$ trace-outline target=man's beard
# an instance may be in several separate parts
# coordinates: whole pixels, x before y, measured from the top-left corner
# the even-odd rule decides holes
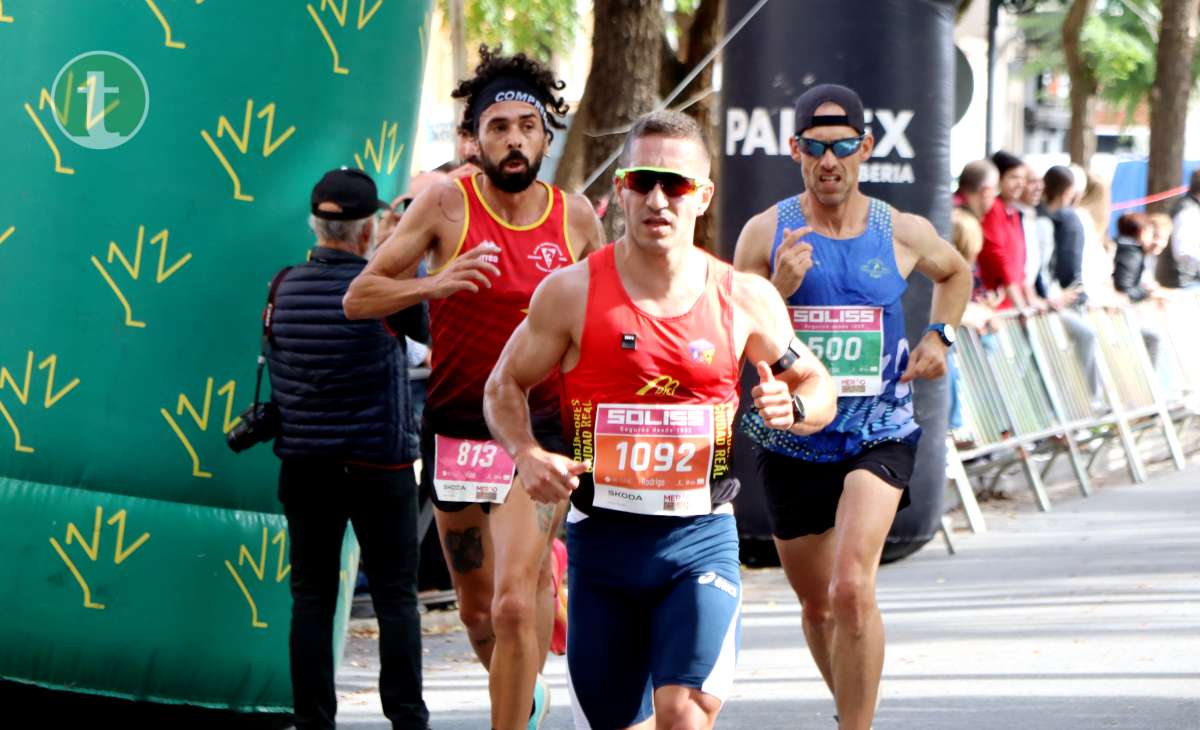
[[[543,156],[539,155],[534,161],[529,161],[519,150],[513,150],[502,160],[498,163],[494,163],[484,154],[479,155],[482,169],[492,183],[501,190],[507,193],[518,193],[528,188],[536,178],[541,166]],[[503,170],[503,166],[507,163],[514,160],[523,162],[527,165],[523,171],[515,173],[508,173]]]

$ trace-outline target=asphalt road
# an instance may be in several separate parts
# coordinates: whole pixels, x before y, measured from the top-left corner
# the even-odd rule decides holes
[[[1143,486],[1104,486],[1090,500],[1059,488],[1052,512],[1038,513],[1024,499],[988,504],[989,532],[978,534],[956,531],[957,555],[949,556],[939,538],[912,557],[881,569],[878,593],[888,635],[882,701],[874,727],[932,730],[1059,730],[1065,728],[1200,728],[1200,466],[1184,472],[1161,472]],[[799,610],[777,568],[746,571],[743,634],[735,691],[716,724],[725,728],[834,728],[832,702],[803,644]],[[488,728],[486,675],[475,663],[453,612],[433,612],[426,617],[426,695],[435,729]],[[339,676],[340,728],[386,728],[374,686],[377,668],[370,621],[357,623]],[[545,730],[572,728],[562,657],[551,657],[546,672],[555,700]]]

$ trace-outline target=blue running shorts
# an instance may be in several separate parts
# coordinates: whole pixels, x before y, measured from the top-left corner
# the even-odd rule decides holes
[[[654,517],[628,520],[599,515],[568,523],[568,668],[577,726],[601,730],[615,730],[639,723],[653,714],[653,690],[673,684],[698,689],[723,701],[731,690],[740,630],[741,591],[738,538],[733,515],[721,513],[689,518]]]

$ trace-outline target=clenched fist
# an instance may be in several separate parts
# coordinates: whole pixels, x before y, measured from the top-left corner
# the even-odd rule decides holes
[[[440,272],[430,277],[430,297],[441,299],[461,291],[477,293],[484,287],[490,288],[491,284],[489,276],[496,277],[500,275],[499,268],[486,260],[485,256],[498,254],[500,250],[498,246],[486,243],[472,249],[458,257]]]

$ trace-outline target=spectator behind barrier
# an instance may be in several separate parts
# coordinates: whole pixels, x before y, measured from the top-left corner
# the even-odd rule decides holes
[[[1113,244],[1107,233],[1111,212],[1110,186],[1094,173],[1088,172],[1085,177],[1086,181],[1081,190],[1080,198],[1077,204],[1077,210],[1086,215],[1085,232],[1095,231],[1102,248],[1106,253],[1111,252]]]
[[[985,289],[1004,290],[1006,298],[1002,306],[1024,308],[1031,305],[1029,294],[1024,285],[1026,249],[1020,214],[1014,207],[1019,200],[1025,184],[1025,168],[1021,160],[1010,153],[999,151],[991,158],[999,173],[999,195],[982,219],[984,243],[978,259],[980,281]]]
[[[1157,302],[1160,298],[1155,287],[1145,287],[1142,283],[1147,257],[1155,248],[1155,228],[1149,217],[1142,213],[1127,213],[1118,218],[1113,278],[1115,289],[1135,303],[1143,302],[1153,297]],[[1142,336],[1152,363],[1157,369],[1162,333],[1152,326],[1143,322],[1140,326]]]
[[[1054,242],[1049,268],[1052,274],[1048,292],[1059,309],[1059,316],[1072,342],[1094,396],[1099,394],[1100,384],[1096,358],[1096,330],[1082,313],[1088,294],[1084,288],[1083,273],[1083,261],[1085,238],[1081,216],[1074,207],[1076,178],[1071,169],[1063,166],[1052,166],[1043,177],[1042,210],[1052,226]]]
[[[1043,208],[1052,225],[1054,241],[1051,264],[1052,279],[1063,291],[1082,288],[1082,267],[1084,240],[1083,226],[1073,206],[1076,197],[1075,178],[1070,169],[1062,166],[1053,166],[1044,175]],[[1082,305],[1086,299],[1082,297],[1078,301]]]
[[[964,166],[959,176],[957,189],[954,195],[951,217],[956,249],[973,267],[983,243],[982,220],[996,200],[999,175],[994,165],[987,159],[970,162]],[[978,288],[978,277],[976,271],[976,288]]]
[[[982,230],[978,222],[969,211],[955,207],[951,213],[951,234],[952,242],[956,249],[968,264],[973,265],[983,244]]]
[[[982,220],[995,201],[998,193],[999,174],[994,164],[989,160],[984,159],[967,163],[960,174],[953,202],[955,207],[970,212],[978,222]]]
[[[986,212],[994,200],[998,174],[990,161],[981,160],[968,164],[960,175],[958,189],[954,199],[955,205],[951,213],[951,243],[974,272],[976,261],[983,244],[983,236],[978,211]],[[983,331],[989,327],[999,300],[987,302],[985,293],[977,287],[962,316],[961,325]],[[951,350],[947,355],[947,368],[949,388],[949,428],[953,431],[963,426],[960,395],[962,387],[962,375],[957,365],[955,353]]]
[[[1043,180],[1029,165],[1025,165],[1026,182],[1019,199],[1014,206],[1021,215],[1026,251],[1024,278],[1024,286],[1043,299],[1049,298],[1045,272],[1053,252],[1053,226],[1040,209],[1044,185]]]
[[[951,215],[952,230],[951,242],[973,270],[977,269],[977,258],[983,246],[983,232],[980,222],[996,201],[999,176],[995,165],[988,159],[969,162],[960,174]],[[978,328],[983,328],[991,318],[1003,295],[984,290],[976,276],[976,285],[974,294],[963,317],[963,323]]]
[[[1154,242],[1152,248],[1147,253],[1144,272],[1142,281],[1143,285],[1149,288],[1157,287],[1161,290],[1162,286],[1157,277],[1157,270],[1158,262],[1169,244],[1173,228],[1171,216],[1163,213],[1152,213],[1147,216],[1154,231]]]
[[[1188,193],[1176,206],[1173,212],[1173,229],[1169,245],[1158,259],[1157,270],[1157,279],[1161,285],[1173,288],[1188,288],[1200,286],[1200,168],[1191,175]]]
[[[376,234],[375,210],[389,207],[378,199],[374,182],[360,171],[343,168],[327,173],[312,190],[310,225],[318,239],[306,262],[289,269],[279,285],[274,307],[273,344],[268,353],[273,400],[280,410],[281,429],[274,448],[281,461],[278,495],[283,504],[291,541],[291,587],[293,606],[289,646],[296,724],[306,728],[333,728],[336,709],[333,623],[339,587],[340,556],[347,523],[353,524],[370,581],[372,599],[379,622],[381,662],[380,693],[383,710],[395,728],[427,728],[428,712],[422,698],[420,620],[417,605],[417,490],[412,464],[416,457],[403,338],[427,339],[423,308],[414,306],[385,320],[348,321],[342,310],[342,299],[352,280],[366,265],[365,255]]]
[[[1142,285],[1146,257],[1155,245],[1155,230],[1148,217],[1142,213],[1126,213],[1118,218],[1113,278],[1115,288],[1134,302],[1140,302],[1150,297],[1151,291]]]
[[[1087,182],[1076,209],[1083,229],[1084,237],[1082,256],[1081,279],[1092,305],[1108,307],[1120,306],[1125,300],[1118,296],[1112,285],[1112,277],[1114,246],[1108,238],[1106,231],[1110,207],[1108,187],[1096,175],[1088,173]]]

